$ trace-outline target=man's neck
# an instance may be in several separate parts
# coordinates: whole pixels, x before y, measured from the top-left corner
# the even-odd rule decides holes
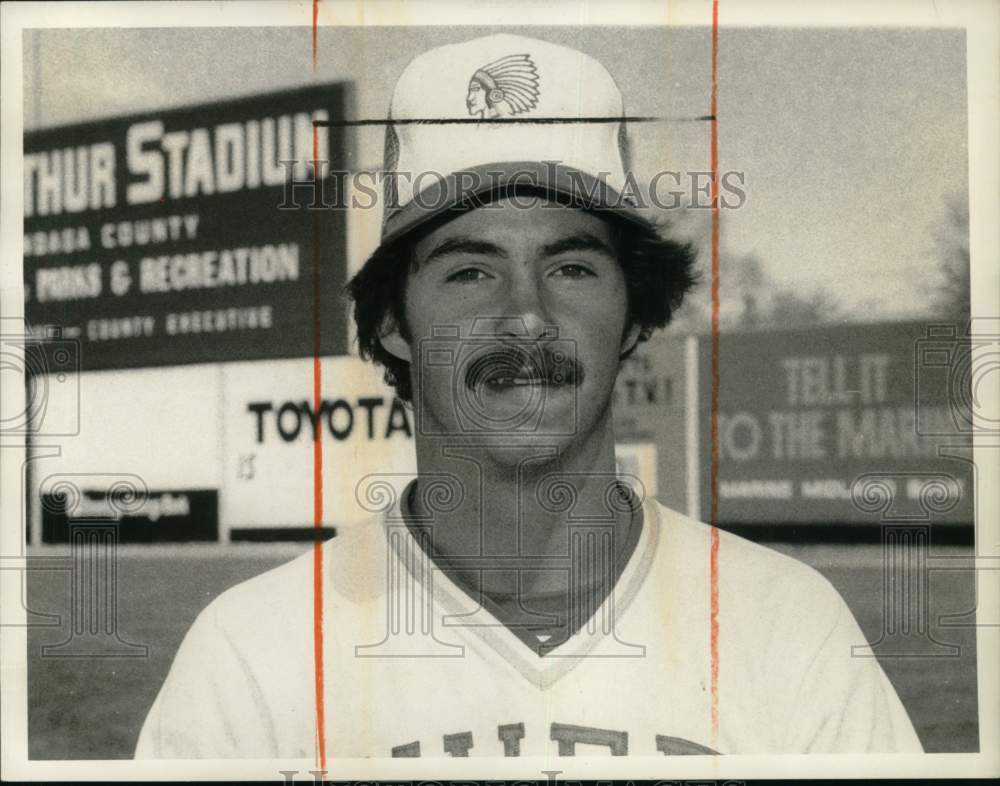
[[[432,524],[433,552],[445,558],[459,558],[454,569],[469,585],[482,587],[487,591],[516,593],[519,587],[528,592],[545,592],[565,583],[571,533],[587,526],[588,532],[609,531],[616,555],[624,544],[633,513],[623,502],[615,472],[613,431],[609,420],[603,427],[592,431],[590,437],[563,449],[538,439],[533,446],[484,447],[473,440],[417,440],[418,482],[409,489],[408,509],[412,522]],[[531,565],[551,568],[547,571],[523,569]],[[497,570],[501,565],[510,565],[510,570]],[[474,563],[461,558],[478,558]]]

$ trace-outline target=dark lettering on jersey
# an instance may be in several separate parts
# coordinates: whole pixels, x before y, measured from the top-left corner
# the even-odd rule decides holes
[[[552,723],[550,731],[550,739],[558,741],[558,752],[560,756],[575,756],[575,747],[577,743],[608,746],[613,756],[623,756],[628,754],[628,733],[626,732],[557,723]]]
[[[663,735],[656,735],[656,749],[666,755],[719,755],[718,751],[682,738]]]
[[[504,757],[520,757],[520,741],[525,735],[525,726],[523,722],[522,723],[508,724],[498,726],[498,738],[504,743]]]
[[[419,740],[410,743],[393,747],[391,751],[392,757],[419,757],[421,756]]]
[[[551,723],[550,738],[558,743],[558,755],[563,756],[576,756],[576,744],[603,745],[609,748],[613,756],[628,756],[628,732],[559,723]],[[656,749],[666,755],[719,755],[718,751],[683,738],[665,735],[655,735]],[[504,757],[520,757],[520,742],[525,736],[525,724],[520,722],[498,725],[498,739],[503,743]],[[443,735],[444,751],[454,757],[468,757],[468,751],[473,748],[473,736],[471,731]],[[421,748],[419,740],[391,748],[392,757],[421,757]]]
[[[444,751],[454,757],[468,757],[468,750],[473,747],[473,737],[472,732],[461,732],[463,733],[447,734],[443,736],[443,741]]]

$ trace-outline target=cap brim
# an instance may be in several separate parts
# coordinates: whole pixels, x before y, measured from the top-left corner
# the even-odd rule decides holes
[[[398,240],[419,227],[448,214],[455,215],[516,194],[545,195],[551,202],[617,217],[650,228],[650,223],[625,196],[602,179],[581,170],[552,162],[498,162],[474,167],[445,175],[424,173],[411,201],[400,207],[386,206],[381,243]]]

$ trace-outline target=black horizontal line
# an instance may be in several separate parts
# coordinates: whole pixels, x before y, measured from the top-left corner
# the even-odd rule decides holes
[[[658,117],[636,116],[610,117],[603,116],[574,118],[558,117],[527,118],[523,119],[505,118],[486,120],[475,118],[427,118],[336,120],[313,120],[313,127],[344,127],[404,125],[425,124],[431,125],[502,124],[530,125],[537,124],[599,124],[623,122],[637,123],[648,122],[702,122],[714,120],[714,115],[691,117]]]
[[[296,527],[246,528],[233,528],[230,532],[230,542],[239,542],[293,541],[298,542],[327,540],[337,534],[336,528],[329,526],[318,528],[314,526]]]

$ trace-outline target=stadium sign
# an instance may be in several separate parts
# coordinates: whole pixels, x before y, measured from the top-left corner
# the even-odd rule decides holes
[[[841,326],[720,336],[719,350],[717,506],[719,523],[774,523],[778,522],[871,523],[883,515],[916,519],[927,515],[929,502],[936,521],[972,522],[973,510],[971,440],[959,416],[962,402],[968,400],[968,377],[928,360],[928,324],[910,323]],[[706,336],[699,342],[700,446],[702,472],[702,513],[710,511],[711,435],[710,431],[711,343]],[[942,351],[960,362],[964,343],[952,332]],[[881,495],[891,497],[891,511],[881,506]]]
[[[334,122],[344,117],[348,87],[334,83],[234,100],[36,131],[25,135],[24,164],[25,313],[28,322],[39,334],[79,341],[81,369],[125,368],[216,361],[307,356],[314,353],[314,298],[317,286],[327,304],[336,301],[346,276],[345,216],[342,210],[311,210],[306,206],[330,204],[322,195],[337,189],[330,172],[346,168],[349,155],[343,129]],[[346,352],[346,320],[342,309],[324,310],[319,321],[321,355]]]
[[[218,491],[202,489],[149,490],[123,500],[116,498],[113,490],[99,489],[79,490],[74,496],[66,493],[43,493],[41,498],[42,506],[42,542],[52,544],[69,542],[72,524],[91,523],[115,525],[118,543],[134,543],[206,541],[214,542],[218,539],[219,527]]]
[[[221,378],[222,421],[219,442],[223,447],[221,514],[224,540],[313,537],[317,492],[322,500],[322,525],[328,529],[348,528],[366,521],[381,510],[382,494],[392,487],[398,492],[415,474],[413,414],[381,380],[381,371],[370,363],[348,356],[321,359],[320,398],[318,405],[314,397],[314,368],[311,358],[225,364]],[[321,488],[316,487],[316,468],[321,472]],[[315,441],[321,441],[321,456],[317,457]]]

